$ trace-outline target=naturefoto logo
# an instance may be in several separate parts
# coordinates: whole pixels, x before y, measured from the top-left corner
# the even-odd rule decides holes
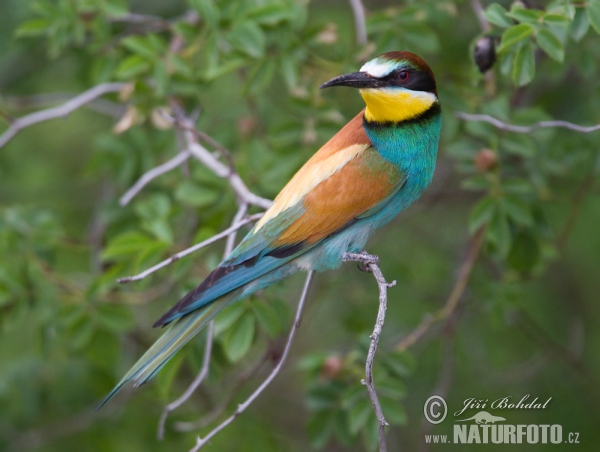
[[[498,416],[494,416],[489,413],[485,411],[481,411],[474,416],[470,418],[459,420],[455,420],[455,422],[463,422],[473,420],[478,424],[492,424],[498,421],[505,421],[506,419]]]
[[[558,424],[511,424],[506,417],[481,410],[468,417],[454,420],[452,436],[448,435],[425,435],[425,443],[484,444],[520,444],[524,443],[535,444],[546,444],[579,443],[579,432],[569,432],[564,438],[562,426]],[[539,410],[546,409],[552,398],[548,398],[545,402],[540,402],[537,397],[533,399],[528,394],[515,403],[511,402],[511,397],[506,397],[492,401],[470,398],[465,400],[461,409],[453,413],[454,417],[468,416],[467,410],[486,408],[496,410]],[[424,409],[425,418],[432,424],[439,424],[446,419],[448,412],[448,407],[446,402],[441,396],[433,395],[425,402]]]

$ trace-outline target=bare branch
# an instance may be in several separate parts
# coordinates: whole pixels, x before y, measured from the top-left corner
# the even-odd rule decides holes
[[[370,337],[371,341],[365,365],[366,379],[361,381],[367,388],[379,425],[379,448],[380,452],[386,452],[387,448],[385,436],[385,427],[389,425],[386,421],[373,383],[373,365],[379,339],[383,328],[387,306],[387,288],[395,286],[397,281],[387,282],[379,266],[379,257],[362,252],[361,253],[346,253],[342,256],[344,261],[352,261],[361,262],[362,270],[372,272],[378,285],[379,291],[379,307],[376,321],[373,333]]]
[[[443,308],[432,314],[427,314],[415,330],[397,344],[396,348],[401,351],[406,350],[423,337],[423,336],[433,324],[447,319],[455,310],[466,288],[470,278],[473,267],[479,255],[485,234],[485,227],[482,227],[471,239],[467,246],[466,256],[458,272],[455,284]]]
[[[466,121],[476,121],[485,122],[490,124],[501,130],[519,133],[528,133],[541,128],[564,128],[583,133],[589,133],[600,130],[600,124],[592,126],[582,126],[565,121],[559,120],[543,121],[527,126],[521,126],[505,123],[489,115],[481,114],[471,114],[460,112],[454,112],[455,116]]]
[[[72,98],[77,95],[76,93],[60,92],[54,93],[44,93],[32,95],[1,97],[2,104],[6,104],[11,109],[36,109],[47,108],[52,105],[65,101]],[[86,108],[115,118],[119,118],[123,115],[125,108],[122,104],[101,98],[97,98],[85,105]]]
[[[363,45],[367,43],[367,32],[366,25],[365,12],[364,7],[361,0],[349,0],[354,16],[356,36],[356,40],[359,45]]]
[[[480,0],[470,0],[471,6],[476,16],[481,28],[483,32],[487,32],[491,30],[491,26],[483,14],[484,10],[481,4]]]
[[[126,86],[126,83],[104,83],[96,86],[69,100],[62,105],[33,113],[17,119],[11,123],[9,127],[0,137],[0,148],[10,141],[20,130],[38,123],[53,119],[67,116],[71,113],[97,98],[107,93],[118,92]]]
[[[258,196],[251,192],[247,187],[231,163],[227,165],[219,161],[217,157],[199,143],[198,136],[201,135],[206,139],[207,135],[196,131],[194,125],[190,119],[184,117],[179,106],[172,101],[171,106],[176,114],[173,117],[163,112],[163,116],[185,131],[184,136],[188,144],[188,148],[192,155],[219,177],[226,178],[238,197],[238,201],[257,206],[267,210],[272,205],[272,201]],[[226,156],[230,154],[220,146],[219,149]],[[210,139],[211,143],[216,143],[211,137]]]
[[[214,321],[210,321],[208,325],[206,341],[202,365],[199,373],[190,385],[180,397],[164,407],[158,424],[157,437],[160,440],[164,440],[165,426],[168,415],[186,402],[193,394],[208,375],[212,351],[214,331]]]
[[[186,149],[181,151],[174,157],[170,160],[154,168],[143,174],[133,186],[120,198],[119,203],[122,206],[127,205],[133,198],[138,193],[151,181],[157,177],[179,166],[189,158],[190,152]]]
[[[217,419],[226,409],[230,403],[243,387],[245,383],[257,373],[269,359],[272,359],[274,355],[274,351],[268,349],[260,360],[258,360],[252,368],[247,369],[238,377],[237,381],[232,390],[228,391],[228,396],[221,400],[220,403],[198,420],[190,422],[175,422],[174,429],[181,432],[187,432],[204,428]]]
[[[267,210],[271,206],[272,201],[258,196],[251,192],[246,186],[239,175],[233,171],[226,165],[217,160],[206,148],[198,143],[194,136],[193,140],[189,138],[190,141],[189,148],[193,156],[194,156],[218,176],[224,178],[228,179],[229,183],[235,192],[237,196],[249,204],[257,206]],[[188,132],[189,137],[194,135]]]
[[[235,420],[235,418],[245,411],[248,407],[262,392],[273,380],[277,376],[286,360],[288,354],[296,331],[299,327],[301,322],[302,314],[314,273],[312,269],[308,273],[298,305],[293,324],[291,329],[282,355],[277,365],[259,387],[250,395],[246,401],[239,405],[233,414],[212,430],[203,438],[198,436],[196,445],[190,452],[196,452],[202,448],[209,440]]]
[[[185,256],[194,252],[230,235],[232,233],[238,230],[243,226],[259,219],[263,216],[263,213],[259,213],[247,217],[234,224],[225,230],[206,240],[182,251],[176,254],[148,269],[136,275],[121,278],[116,281],[120,283],[126,283],[143,279],[149,275],[164,267],[169,265]]]

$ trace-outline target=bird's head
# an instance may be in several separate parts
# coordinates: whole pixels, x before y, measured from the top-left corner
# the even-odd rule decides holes
[[[346,86],[358,88],[366,104],[365,117],[367,121],[379,123],[396,123],[416,118],[428,111],[432,106],[438,102],[436,84],[433,73],[429,67],[419,56],[407,51],[396,51],[382,54],[363,65],[359,72],[342,75],[322,84],[320,88],[325,88],[335,86]]]

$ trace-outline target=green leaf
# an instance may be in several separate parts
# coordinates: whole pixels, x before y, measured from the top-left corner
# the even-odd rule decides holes
[[[537,23],[544,13],[544,11],[532,9],[524,8],[515,4],[513,4],[510,11],[507,15],[513,18],[520,22],[533,23]]]
[[[175,198],[177,201],[197,207],[206,207],[212,205],[217,201],[219,194],[216,189],[200,186],[189,180],[184,180],[177,188],[175,192]]]
[[[342,445],[348,446],[353,443],[353,436],[348,429],[347,414],[345,411],[338,410],[335,413],[333,420],[333,427],[335,436]]]
[[[484,15],[487,21],[491,23],[500,27],[505,28],[509,27],[513,25],[513,21],[508,17],[506,9],[497,3],[493,3],[484,11]]]
[[[587,15],[590,23],[596,32],[600,34],[600,0],[590,0],[588,3],[586,11],[587,11]]]
[[[407,415],[403,404],[397,400],[389,399],[391,398],[381,397],[380,400],[381,407],[385,418],[390,424],[405,425],[407,421]]]
[[[532,226],[534,222],[530,206],[524,201],[516,196],[506,195],[501,198],[501,205],[507,214],[515,223],[526,226]]]
[[[234,323],[247,311],[244,303],[240,302],[232,305],[223,310],[215,319],[215,336],[217,336],[231,328]]]
[[[262,300],[253,300],[251,305],[254,312],[263,329],[264,329],[271,338],[277,337],[281,330],[281,323],[278,315],[274,308],[268,303]]]
[[[322,411],[314,414],[309,420],[307,427],[307,433],[311,443],[314,448],[322,448],[328,441],[331,435],[333,428],[334,413],[330,411]]]
[[[220,12],[218,8],[213,0],[190,0],[191,7],[195,9],[200,15],[201,20],[202,20],[214,27],[218,26],[220,18]]]
[[[157,383],[153,386],[157,387],[160,395],[164,400],[168,399],[172,385],[175,379],[175,377],[183,362],[186,355],[185,353],[178,353],[171,359],[170,359],[157,375]]]
[[[286,20],[290,17],[290,9],[284,4],[278,4],[274,3],[272,4],[268,4],[256,7],[249,12],[246,17],[252,19],[259,24],[272,26]]]
[[[259,93],[268,87],[271,82],[275,72],[276,66],[276,61],[272,59],[265,59],[254,66],[248,78],[247,86],[247,90],[254,93]]]
[[[586,35],[589,29],[590,23],[587,13],[579,8],[576,13],[575,17],[571,25],[571,30],[570,32],[573,39],[578,42]]]
[[[475,233],[480,227],[489,222],[490,219],[495,211],[497,207],[497,203],[495,199],[489,196],[485,197],[478,202],[471,211],[469,218],[469,230],[471,234]]]
[[[490,242],[494,244],[502,257],[506,257],[510,249],[512,240],[509,223],[507,217],[500,209],[496,209],[489,223],[486,236]]]
[[[237,49],[251,57],[256,58],[260,58],[265,54],[266,39],[262,29],[254,22],[246,21],[234,26],[228,36],[230,43]]]
[[[220,65],[214,66],[209,67],[204,74],[204,78],[208,81],[213,80],[233,71],[242,66],[246,63],[245,59],[241,58],[231,58],[224,63]]]
[[[136,253],[148,247],[153,246],[155,241],[147,235],[136,231],[128,231],[117,236],[109,241],[108,245],[104,250],[102,254],[103,259],[112,259],[112,258],[124,256]]]
[[[297,72],[298,72],[296,60],[292,57],[288,55],[284,55],[281,59],[280,68],[281,73],[286,84],[289,89],[294,89],[297,85]]]
[[[507,259],[508,264],[514,269],[522,273],[531,271],[538,261],[540,257],[540,247],[538,242],[533,235],[525,231],[521,231],[514,237],[513,244]]]
[[[520,47],[517,52],[514,60],[512,76],[514,83],[518,86],[523,86],[531,82],[535,75],[535,48],[532,42],[528,42]]]
[[[382,360],[382,364],[384,364],[392,374],[399,378],[407,376],[411,374],[414,369],[416,365],[415,361],[413,356],[406,352],[393,351],[383,356]]]
[[[151,65],[145,58],[139,55],[131,55],[122,61],[118,66],[115,74],[117,78],[126,80],[134,78],[139,75],[149,70]]]
[[[567,16],[563,14],[553,13],[546,13],[543,17],[543,21],[549,24],[559,25],[563,25],[567,24],[571,21],[570,20]]]
[[[543,28],[537,33],[536,40],[538,44],[550,57],[559,62],[563,62],[564,58],[564,47],[562,43],[550,30]]]
[[[81,350],[87,346],[90,342],[95,332],[95,325],[89,317],[84,317],[78,322],[73,327],[69,343],[75,350]]]
[[[524,40],[530,36],[534,33],[534,29],[532,25],[528,24],[521,24],[510,27],[506,30],[502,36],[501,42],[497,50],[499,53],[503,53],[507,49]]]
[[[148,232],[155,236],[159,240],[165,243],[169,244],[173,242],[173,232],[171,227],[169,223],[163,218],[156,218],[149,220],[142,220],[142,227]]]
[[[334,409],[338,404],[338,400],[340,395],[339,390],[339,386],[332,383],[321,385],[314,387],[307,395],[305,403],[311,411],[318,411],[326,409]]]
[[[25,37],[35,37],[45,35],[49,29],[52,25],[52,21],[46,18],[38,18],[36,19],[28,20],[20,25],[15,32],[15,36],[18,38]]]
[[[173,54],[169,54],[170,62],[175,72],[183,76],[188,78],[192,78],[194,74],[192,68],[185,59],[177,55]]]
[[[153,60],[157,58],[158,54],[157,50],[146,37],[136,36],[131,36],[125,38],[121,41],[122,45],[134,53],[146,58],[147,59]]]
[[[171,209],[171,202],[168,196],[163,193],[157,193],[144,200],[137,202],[134,207],[135,212],[142,218],[148,220],[154,220],[158,218],[164,219],[168,216]]]
[[[229,329],[225,335],[223,343],[224,350],[227,357],[233,364],[238,361],[247,353],[251,346],[254,338],[255,330],[255,317],[247,314],[243,316]]]
[[[131,310],[126,306],[115,304],[110,304],[107,303],[98,305],[97,313],[98,315],[97,320],[106,328],[113,331],[118,332],[130,330],[134,326],[134,322]]]
[[[371,413],[373,409],[371,402],[364,397],[363,397],[351,408],[348,414],[348,426],[350,433],[355,434],[362,430]]]
[[[167,71],[166,64],[162,61],[157,61],[155,64],[153,74],[153,78],[155,82],[156,90],[157,95],[162,97],[166,92],[169,80],[169,75]]]

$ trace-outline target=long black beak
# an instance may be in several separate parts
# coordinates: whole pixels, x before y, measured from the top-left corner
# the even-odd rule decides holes
[[[345,86],[357,88],[374,88],[378,86],[380,82],[378,79],[368,75],[366,72],[356,72],[339,76],[332,79],[324,83],[320,87],[321,89],[330,87],[335,86]]]

